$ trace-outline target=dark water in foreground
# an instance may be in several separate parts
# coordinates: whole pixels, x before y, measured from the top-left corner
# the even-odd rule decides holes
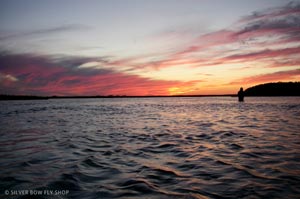
[[[283,198],[300,198],[300,98],[247,98],[245,103],[238,103],[236,98],[170,98],[126,99],[59,99],[35,101],[0,101],[0,198],[149,198]],[[26,192],[16,192],[22,190]]]

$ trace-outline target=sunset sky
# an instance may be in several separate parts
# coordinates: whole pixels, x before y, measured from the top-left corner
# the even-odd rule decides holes
[[[188,94],[227,94],[236,93],[240,87],[246,88],[262,83],[284,81],[300,81],[300,1],[270,0],[231,0],[225,1],[213,0],[68,0],[0,0],[0,94],[47,95],[165,95]]]

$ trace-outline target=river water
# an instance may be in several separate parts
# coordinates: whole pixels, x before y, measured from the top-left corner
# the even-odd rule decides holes
[[[300,198],[300,97],[294,97],[249,97],[242,103],[231,97],[204,97],[202,98],[121,98],[99,99],[59,99],[24,101],[0,101],[0,196],[7,198],[146,198],[149,199],[172,198]]]

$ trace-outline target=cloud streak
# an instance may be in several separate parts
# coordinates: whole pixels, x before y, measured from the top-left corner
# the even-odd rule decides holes
[[[238,60],[242,62],[255,60],[269,58],[273,59],[272,58],[281,56],[285,57],[290,55],[299,54],[300,54],[300,45],[299,47],[289,48],[280,49],[276,50],[270,50],[268,49],[256,52],[243,54],[236,54],[226,57],[222,58],[221,60],[227,61],[231,61]],[[291,64],[293,64],[292,62]]]
[[[6,40],[19,39],[17,38],[30,37],[39,36],[52,34],[68,32],[77,31],[84,31],[91,28],[89,26],[78,24],[65,24],[67,25],[63,25],[55,27],[42,29],[35,30],[26,32],[22,32],[11,34],[0,33],[0,41]]]

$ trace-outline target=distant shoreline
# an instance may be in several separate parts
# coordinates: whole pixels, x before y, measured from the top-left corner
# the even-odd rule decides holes
[[[123,95],[121,96],[117,95],[99,96],[33,96],[13,95],[0,95],[0,99],[1,101],[18,100],[39,100],[58,99],[76,99],[95,98],[163,98],[182,97],[236,97],[236,95],[232,94],[226,94],[224,95],[163,95],[143,96],[127,96]]]
[[[92,99],[103,98],[101,99],[110,98],[173,98],[178,97],[182,98],[193,97],[199,97],[197,98],[206,97],[237,97],[237,95],[233,94],[226,94],[224,95],[175,95],[167,96],[169,95],[157,96],[29,96],[9,95],[0,95],[0,101],[4,101],[23,100],[39,100],[58,99]],[[269,95],[271,96],[266,95],[264,96],[244,96],[247,97],[298,97],[294,95],[288,96],[282,96],[284,95],[279,96]]]
[[[300,96],[300,82],[279,82],[275,83],[269,83],[257,85],[252,87],[248,88],[244,91],[245,97],[285,97]],[[36,100],[59,99],[70,99],[93,98],[152,98],[187,97],[237,97],[237,94],[231,94],[209,95],[151,95],[139,96],[117,95],[110,95],[80,96],[41,96],[19,95],[12,95],[0,94],[0,101],[9,100]]]

